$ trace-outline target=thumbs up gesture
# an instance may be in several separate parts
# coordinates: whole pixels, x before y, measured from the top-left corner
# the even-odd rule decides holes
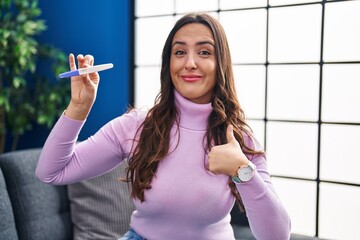
[[[215,174],[223,174],[231,176],[237,176],[237,170],[242,166],[247,164],[248,160],[241,148],[233,133],[233,125],[228,125],[226,134],[227,138],[227,143],[222,145],[214,146],[208,155],[208,170]]]

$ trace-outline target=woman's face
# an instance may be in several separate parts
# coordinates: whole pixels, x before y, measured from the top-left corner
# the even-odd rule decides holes
[[[184,97],[193,102],[201,104],[209,103],[211,99],[213,89],[216,82],[215,78],[216,72],[216,62],[213,36],[209,28],[202,24],[198,23],[191,23],[180,28],[173,37],[170,61],[170,72],[172,81],[177,91]]]

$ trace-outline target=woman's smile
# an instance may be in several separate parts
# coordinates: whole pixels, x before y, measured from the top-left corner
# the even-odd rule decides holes
[[[180,76],[182,77],[181,78],[186,82],[194,82],[198,81],[202,79],[202,76],[201,75],[185,74]]]

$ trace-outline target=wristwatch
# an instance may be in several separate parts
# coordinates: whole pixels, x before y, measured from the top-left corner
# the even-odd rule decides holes
[[[250,160],[247,165],[240,167],[238,171],[237,172],[237,176],[233,176],[232,179],[235,182],[239,183],[243,182],[247,182],[247,181],[251,180],[254,175],[254,174],[256,167]]]

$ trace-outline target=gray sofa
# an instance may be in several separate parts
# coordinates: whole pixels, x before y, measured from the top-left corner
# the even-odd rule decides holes
[[[115,239],[127,229],[131,213],[133,209],[132,201],[128,195],[128,186],[124,183],[120,183],[117,179],[125,167],[121,166],[99,177],[79,183],[67,186],[54,186],[45,184],[36,179],[34,175],[35,168],[41,149],[28,149],[0,155],[0,239],[7,240],[25,239],[30,240],[37,240],[92,239]],[[237,239],[255,239],[252,235],[247,223],[246,216],[234,208],[232,212],[232,222]],[[317,239],[298,235],[292,235],[290,239]]]

